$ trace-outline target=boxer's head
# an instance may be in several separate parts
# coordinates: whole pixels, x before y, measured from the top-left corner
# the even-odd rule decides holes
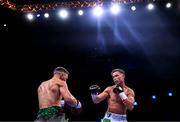
[[[115,84],[120,84],[124,83],[125,75],[125,71],[121,69],[114,69],[113,71],[112,69],[111,75]]]
[[[68,78],[69,72],[63,67],[56,67],[54,70],[54,75],[57,74],[60,76],[60,79],[66,81]]]

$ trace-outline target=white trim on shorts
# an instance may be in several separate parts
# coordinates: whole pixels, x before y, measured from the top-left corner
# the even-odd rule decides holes
[[[127,122],[127,118],[126,114],[118,114],[110,112],[106,112],[105,117],[103,117],[111,120],[111,122],[118,122],[116,121],[121,122]]]

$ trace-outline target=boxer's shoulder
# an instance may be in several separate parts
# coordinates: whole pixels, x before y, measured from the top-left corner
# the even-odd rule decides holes
[[[109,86],[107,87],[106,87],[105,91],[109,93],[112,91],[113,87],[114,86]]]
[[[125,86],[125,89],[124,89],[127,94],[133,94],[134,96],[134,90],[131,88],[127,86]]]

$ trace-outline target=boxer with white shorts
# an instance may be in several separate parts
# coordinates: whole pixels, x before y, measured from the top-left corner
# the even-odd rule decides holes
[[[107,110],[103,119],[101,120],[104,122],[127,122],[126,114],[127,110],[133,110],[134,107],[135,95],[134,91],[126,85],[125,84],[125,71],[121,69],[114,69],[111,73],[112,78],[115,84],[116,85],[110,86],[108,86],[104,91],[100,93],[100,88],[98,85],[94,85],[90,86],[90,90],[92,99],[95,104],[99,103],[107,98],[108,106]]]

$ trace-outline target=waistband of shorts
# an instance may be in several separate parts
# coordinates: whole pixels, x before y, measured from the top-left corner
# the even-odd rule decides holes
[[[111,118],[117,120],[127,120],[127,118],[126,114],[118,114],[110,112],[106,112],[105,117],[106,118]]]
[[[44,116],[53,115],[60,113],[63,113],[63,108],[62,108],[58,106],[51,106],[53,107],[44,108],[39,110],[38,115]]]

